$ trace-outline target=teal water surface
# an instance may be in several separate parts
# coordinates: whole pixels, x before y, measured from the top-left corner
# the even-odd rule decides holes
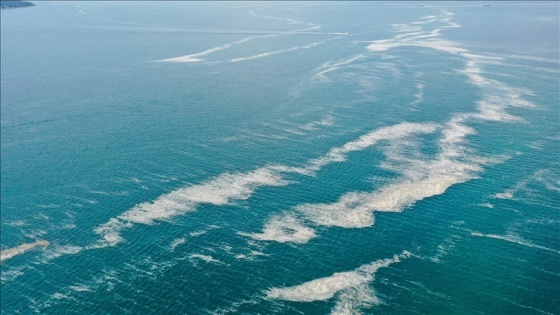
[[[559,3],[550,2],[153,2],[38,2],[36,7],[1,12],[1,314],[560,314],[560,112]]]

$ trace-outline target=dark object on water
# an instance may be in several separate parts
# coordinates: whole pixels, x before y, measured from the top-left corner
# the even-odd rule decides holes
[[[18,8],[35,6],[36,5],[32,3],[27,1],[15,0],[0,0],[0,8],[3,9]]]
[[[489,4],[484,4],[481,6],[485,7],[489,7],[491,5]]]

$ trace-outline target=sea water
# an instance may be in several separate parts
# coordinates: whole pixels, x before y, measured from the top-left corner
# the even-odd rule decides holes
[[[1,314],[415,314],[560,314],[560,256],[559,7],[558,2],[151,2],[38,2],[36,7],[1,12]]]

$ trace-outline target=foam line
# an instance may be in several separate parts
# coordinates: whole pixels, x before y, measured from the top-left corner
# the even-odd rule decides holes
[[[342,146],[333,148],[324,156],[310,161],[309,170],[318,170],[327,165],[334,162],[341,162],[346,160],[347,154],[356,151],[360,151],[365,149],[374,145],[379,141],[384,140],[394,140],[407,137],[416,134],[434,133],[439,125],[431,123],[425,124],[404,122],[393,126],[383,127],[362,136],[357,140],[349,142]]]
[[[254,39],[272,37],[280,35],[307,34],[332,35],[343,35],[346,33],[329,32],[331,33],[309,32],[313,30],[320,29],[320,26],[312,23],[308,23],[309,28],[291,31],[270,33],[266,35],[246,37],[240,40],[205,50],[201,52],[182,56],[158,60],[158,62],[167,62],[190,63],[204,61],[200,57],[208,55],[218,51],[224,50],[236,45],[242,44]],[[231,59],[230,62],[235,62],[260,58],[279,53],[302,49],[310,48],[323,43],[327,40],[304,46],[291,48],[247,57]],[[290,19],[259,15],[254,12],[258,10],[266,9],[267,7],[249,11],[252,16],[286,21],[290,24],[303,24],[303,22]]]
[[[239,44],[244,43],[257,38],[263,38],[277,36],[273,34],[272,35],[254,36],[245,38],[238,41],[233,42],[225,44],[221,46],[214,47],[198,53],[186,55],[178,57],[170,58],[159,60],[159,62],[178,62],[182,63],[191,62],[198,62],[203,61],[199,57],[211,54],[215,52],[227,49]]]
[[[422,163],[414,163],[415,172],[422,173],[419,177],[410,176],[385,186],[372,193],[362,192],[352,192],[344,195],[336,202],[332,204],[302,204],[295,209],[304,214],[308,219],[316,224],[326,226],[336,226],[350,228],[359,228],[371,226],[374,222],[373,211],[398,212],[422,199],[442,194],[450,187],[455,184],[466,181],[475,177],[471,172],[479,170],[478,166],[456,162],[446,159],[440,159],[422,166]]]
[[[43,240],[38,240],[35,242],[22,244],[16,247],[0,251],[0,262],[7,260],[16,256],[27,252],[35,248],[40,246],[45,247],[50,245],[50,242]]]
[[[330,72],[337,70],[342,67],[352,63],[365,57],[366,56],[362,54],[358,54],[349,58],[341,59],[335,62],[327,62],[322,65],[313,71],[317,72],[313,76],[313,80],[326,80],[327,78],[325,75]]]
[[[341,37],[336,37],[334,38],[328,39],[316,42],[306,45],[293,47],[281,50],[273,51],[254,55],[246,57],[235,58],[228,60],[231,62],[237,62],[257,59],[260,58],[266,57],[277,54],[293,51],[301,49],[308,49],[322,44],[328,41],[339,38]]]
[[[402,24],[393,24],[392,26],[395,32],[401,33],[393,38],[373,41],[366,47],[371,51],[377,52],[384,51],[397,47],[404,46],[411,46],[424,47],[444,51],[455,54],[468,52],[468,50],[461,48],[454,42],[439,38],[443,29],[457,28],[462,26],[452,21],[453,13],[442,10],[439,17],[433,16],[426,20]],[[444,25],[426,32],[422,27],[423,24],[439,23]]]
[[[123,241],[120,234],[122,230],[129,228],[136,224],[152,224],[157,221],[168,220],[176,216],[195,210],[198,204],[211,204],[219,206],[227,205],[236,200],[243,200],[249,198],[256,188],[262,186],[282,186],[287,184],[275,170],[265,167],[247,173],[223,174],[207,182],[198,185],[182,188],[161,196],[152,202],[146,202],[138,205],[93,230],[104,238],[101,242],[92,246],[94,248],[113,246]]]
[[[489,234],[484,234],[477,232],[472,232],[471,235],[479,237],[483,237],[501,240],[532,248],[536,248],[556,253],[556,254],[560,254],[560,251],[555,249],[550,248],[534,244],[526,240],[519,236],[512,234],[503,235]]]
[[[256,13],[256,11],[258,11],[270,8],[271,6],[266,6],[268,7],[264,7],[256,9],[250,11],[250,14],[255,17],[270,19],[282,21],[286,21],[289,24],[303,24],[306,23],[302,21],[298,21],[290,18],[283,18],[271,16],[261,15]],[[320,28],[320,26],[312,23],[308,23],[306,24],[312,26],[313,30],[315,28]]]
[[[364,265],[352,271],[335,273],[330,276],[309,281],[299,285],[288,287],[268,289],[267,293],[267,299],[273,299],[297,302],[304,302],[325,301],[337,296],[338,300],[332,313],[335,314],[356,314],[352,311],[358,310],[361,307],[379,303],[373,291],[369,288],[368,284],[374,280],[374,276],[378,269],[387,267],[404,259],[411,257],[411,253],[404,251],[403,253],[388,259],[379,260],[369,264]]]

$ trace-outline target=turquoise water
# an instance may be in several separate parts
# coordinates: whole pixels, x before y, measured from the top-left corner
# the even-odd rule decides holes
[[[34,8],[1,11],[1,314],[415,314],[560,314],[560,120],[559,4],[555,2],[462,2],[456,3],[340,2],[41,2]],[[12,249],[40,240],[51,242],[18,252]]]

